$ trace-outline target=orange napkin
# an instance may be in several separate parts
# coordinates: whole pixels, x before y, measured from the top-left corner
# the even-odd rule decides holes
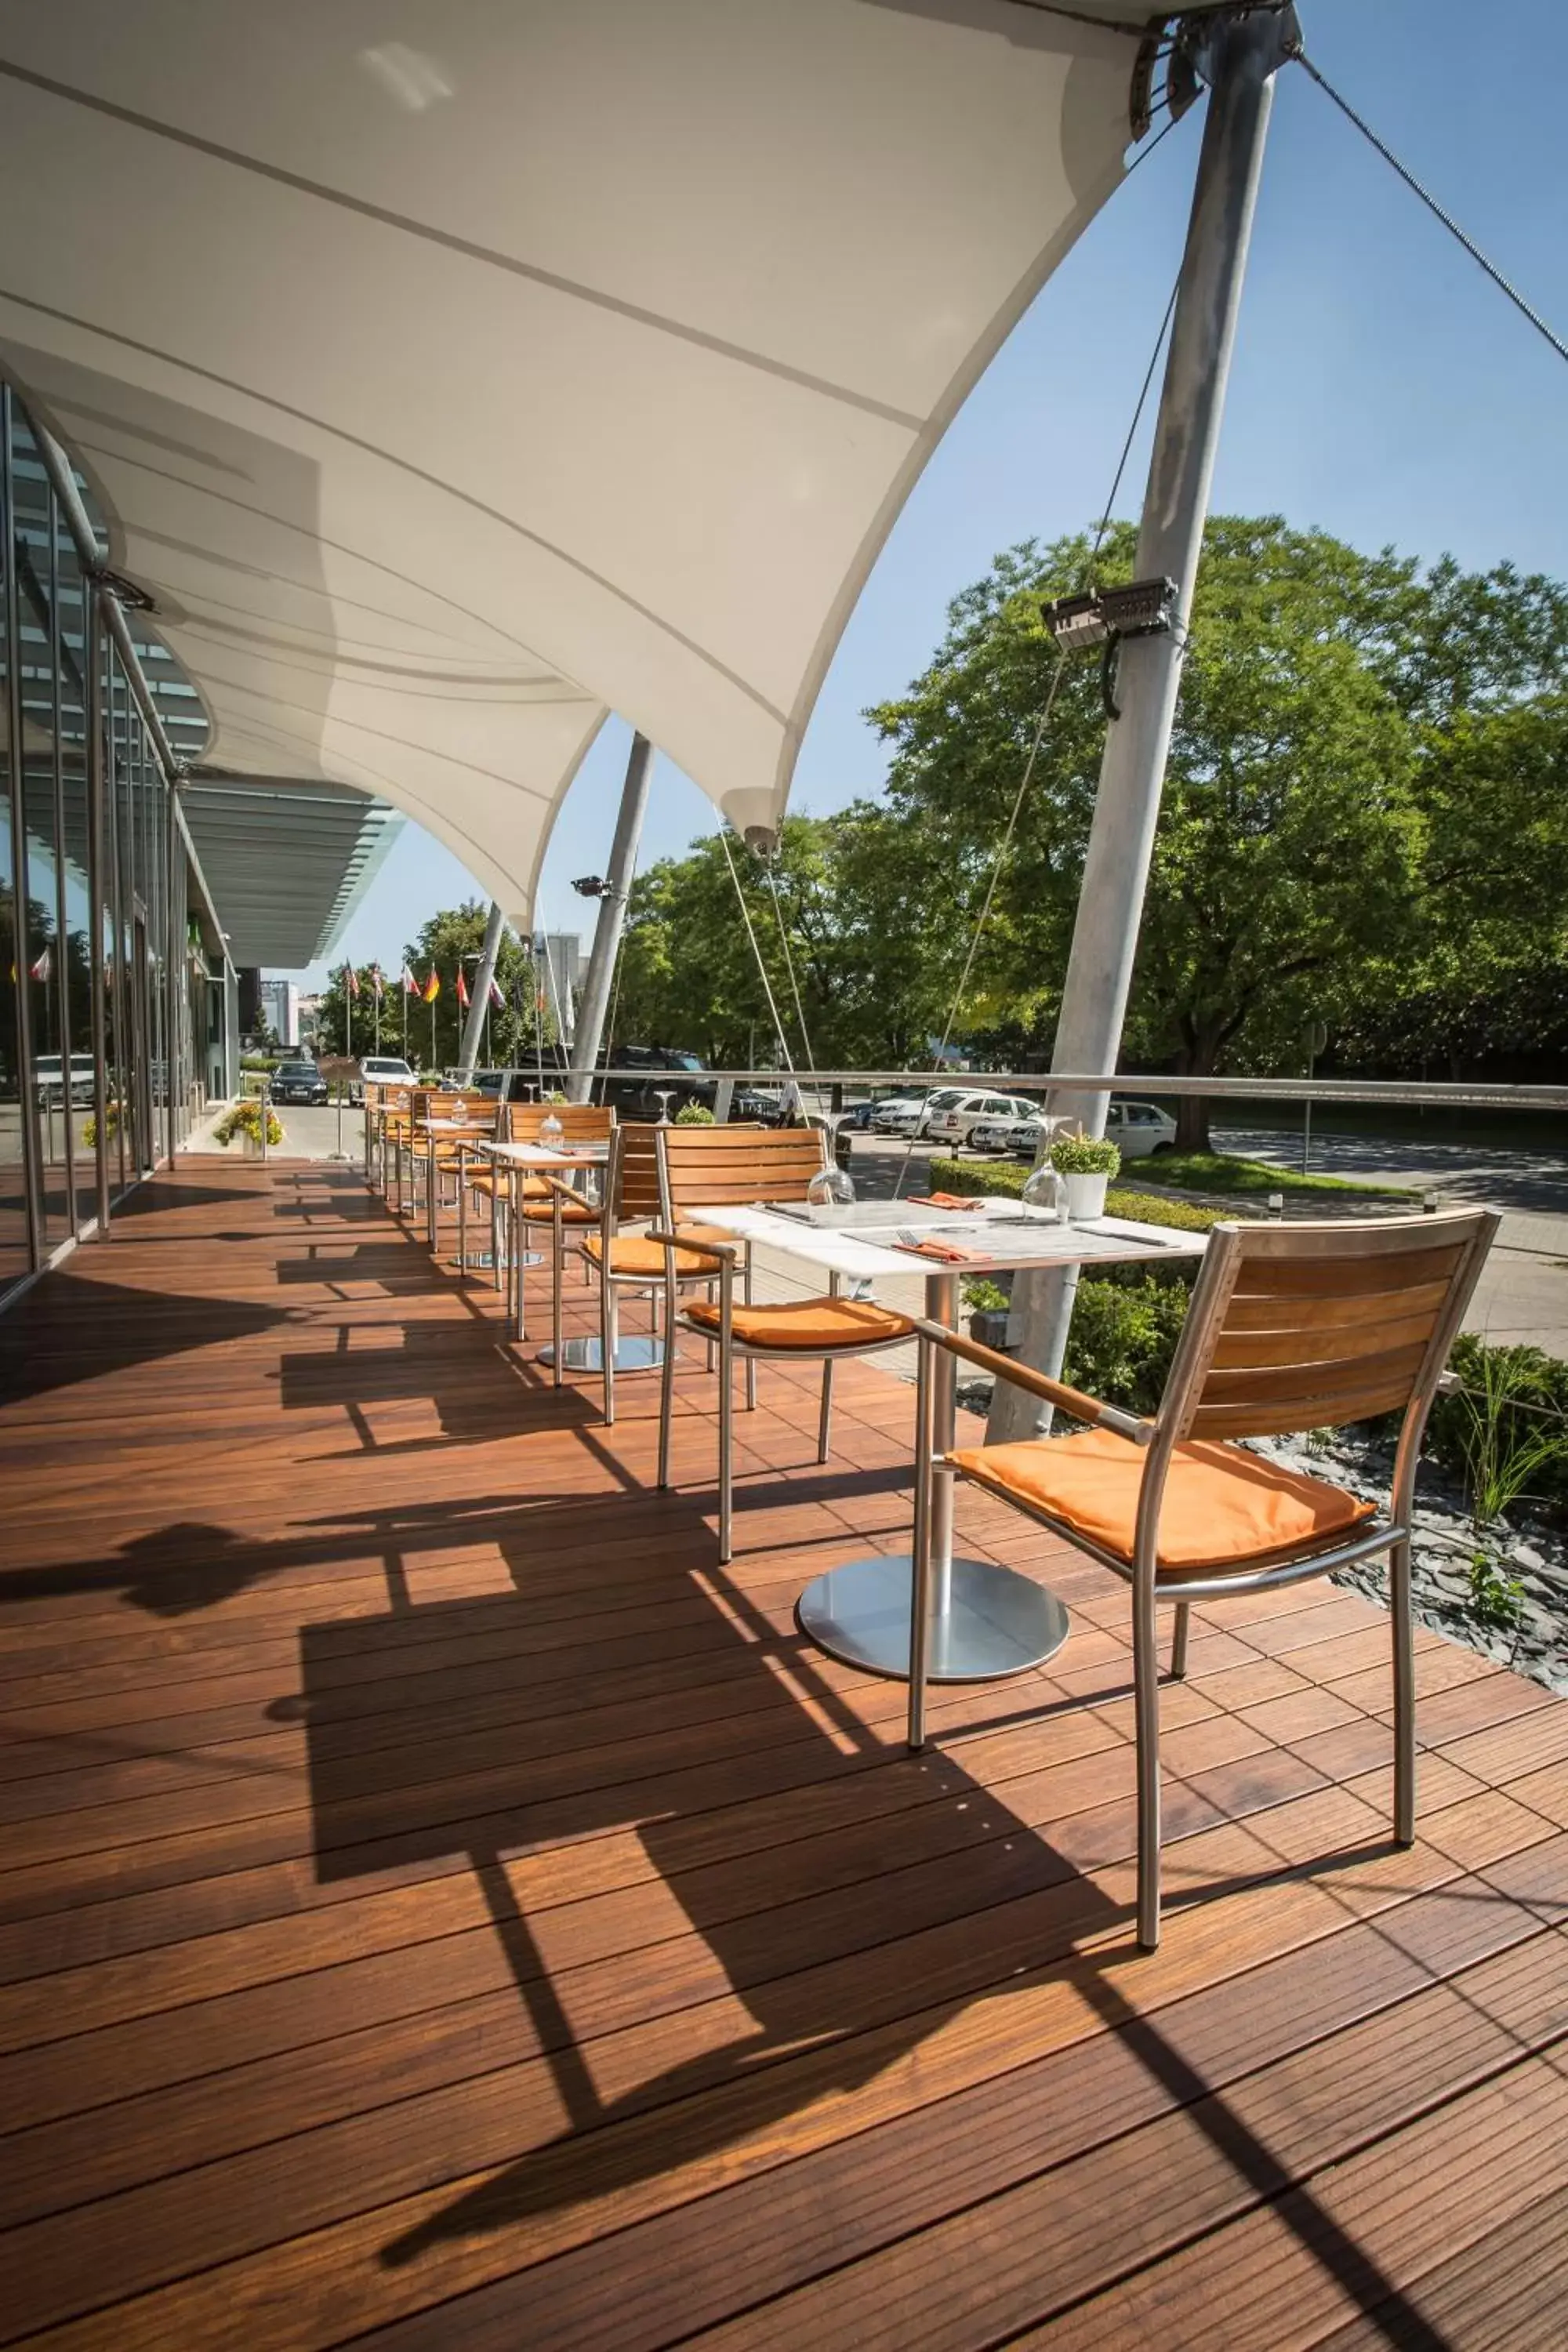
[[[910,1205],[929,1205],[943,1210],[954,1210],[975,1213],[982,1212],[984,1204],[980,1196],[958,1196],[942,1191],[924,1196],[910,1196]]]
[[[974,1263],[977,1252],[931,1237],[917,1243],[901,1243],[897,1245],[908,1254],[918,1255],[946,1264],[958,1265]]]

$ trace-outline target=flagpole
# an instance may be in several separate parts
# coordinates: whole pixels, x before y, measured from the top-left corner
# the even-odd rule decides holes
[[[402,999],[403,1059],[406,1064],[408,1049],[408,1006],[409,992],[407,984],[408,972],[406,963],[404,968],[402,985]]]
[[[353,991],[352,983],[352,967],[346,962],[342,973],[345,1016],[345,1058],[353,1059],[352,1010]]]

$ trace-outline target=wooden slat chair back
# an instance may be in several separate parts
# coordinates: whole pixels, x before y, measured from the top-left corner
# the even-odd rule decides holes
[[[738,1126],[710,1127],[673,1125],[662,1130],[666,1192],[661,1213],[673,1221],[685,1223],[707,1205],[804,1201],[810,1181],[826,1165],[826,1137],[821,1129],[777,1129]]]
[[[521,1143],[536,1143],[543,1120],[552,1116],[559,1121],[566,1145],[602,1141],[613,1135],[616,1125],[615,1108],[592,1105],[508,1102],[500,1107],[504,1126],[498,1128],[499,1139]]]
[[[710,1243],[720,1276],[720,1300],[686,1304],[679,1324],[719,1346],[719,1527],[721,1559],[731,1559],[733,1369],[737,1357],[746,1364],[747,1408],[756,1407],[755,1364],[765,1358],[822,1360],[817,1460],[829,1459],[834,1363],[839,1356],[869,1353],[907,1340],[914,1328],[907,1318],[868,1299],[842,1299],[834,1276],[828,1296],[775,1305],[752,1303],[751,1252],[730,1241]],[[658,1484],[668,1486],[677,1330],[675,1248],[712,1208],[805,1201],[812,1180],[827,1165],[827,1137],[824,1129],[778,1129],[670,1125],[655,1131],[659,1157],[662,1228],[671,1268],[667,1283],[667,1344],[663,1370]],[[733,1279],[736,1264],[743,1267],[743,1295],[737,1303]]]
[[[1260,1226],[1219,1229],[1194,1299],[1184,1346],[1161,1416],[1175,1416],[1179,1439],[1221,1439],[1282,1434],[1405,1412],[1444,1367],[1432,1352],[1455,1288],[1477,1246],[1477,1220],[1462,1217],[1315,1227]]]
[[[1159,1664],[1155,1641],[1155,1603],[1175,1604],[1171,1675],[1183,1676],[1193,1601],[1294,1582],[1381,1555],[1388,1556],[1394,1679],[1394,1837],[1401,1845],[1414,1843],[1415,1751],[1410,1528],[1420,1439],[1500,1218],[1480,1210],[1438,1216],[1298,1226],[1220,1224],[1213,1230],[1158,1412],[1142,1422],[923,1322],[918,1433],[921,1461],[930,1461],[930,1350],[942,1345],[1092,1425],[1076,1435],[955,1452],[949,1466],[1044,1523],[1131,1584],[1139,1788],[1139,1942],[1152,1948],[1159,1936]],[[1388,1509],[1236,1444],[1395,1413],[1403,1415]],[[917,1590],[930,1586],[921,1550],[929,1550],[929,1505],[917,1514]]]
[[[625,1228],[657,1225],[662,1213],[657,1127],[647,1122],[624,1122],[615,1128],[605,1174],[600,1230],[582,1238],[582,1254],[600,1284],[600,1353],[605,1423],[613,1425],[616,1414],[616,1368],[619,1345],[619,1294],[645,1292],[652,1295],[655,1333],[658,1329],[658,1304],[671,1274],[678,1290],[698,1285],[710,1292],[719,1277],[719,1266],[695,1245],[710,1237],[700,1229],[683,1230],[683,1246],[669,1254],[646,1233],[629,1234]]]

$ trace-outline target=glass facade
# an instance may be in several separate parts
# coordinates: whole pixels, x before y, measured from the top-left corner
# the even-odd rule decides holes
[[[225,1009],[234,992],[211,919],[201,922],[173,784],[104,617],[103,593],[89,575],[25,408],[9,387],[0,392],[0,1296],[46,1263],[178,1147],[229,1072]]]

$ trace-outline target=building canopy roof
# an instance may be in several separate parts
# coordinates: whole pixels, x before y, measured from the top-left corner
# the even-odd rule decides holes
[[[428,827],[525,923],[552,814],[607,709],[647,733],[741,827],[777,823],[813,700],[858,592],[931,448],[1001,341],[1122,174],[1142,0],[279,0],[242,12],[186,0],[67,0],[9,17],[0,57],[0,183],[5,194],[0,361],[89,476],[111,523],[110,562],[155,597],[160,629],[202,692],[213,727],[208,756],[226,774],[339,781],[383,797]]]

